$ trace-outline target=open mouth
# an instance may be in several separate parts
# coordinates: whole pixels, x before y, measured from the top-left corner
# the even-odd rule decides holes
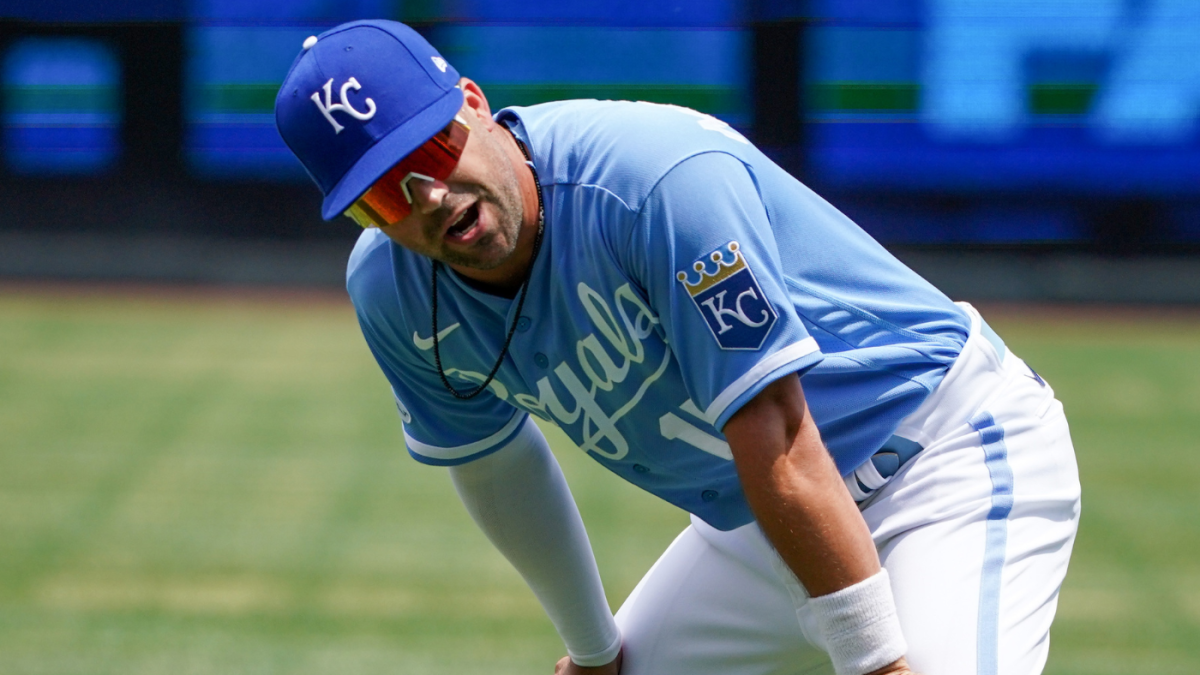
[[[458,221],[447,230],[446,236],[451,239],[461,240],[471,233],[477,224],[479,215],[478,202],[463,212]]]

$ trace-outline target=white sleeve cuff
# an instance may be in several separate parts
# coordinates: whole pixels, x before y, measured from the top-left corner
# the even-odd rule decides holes
[[[471,443],[454,447],[439,447],[423,443],[410,436],[405,429],[405,442],[410,456],[422,463],[437,466],[454,466],[472,461],[497,450],[514,439],[529,418],[528,414],[517,410],[512,418],[498,431],[484,439]]]
[[[793,362],[804,358],[814,353],[819,353],[819,347],[815,339],[809,336],[772,354],[756,364],[732,383],[716,397],[704,412],[706,420],[711,424],[716,425],[732,403],[771,373]]]
[[[622,637],[618,629],[614,626],[614,635],[611,644],[604,651],[592,654],[577,654],[568,649],[568,653],[572,662],[579,666],[588,667],[597,667],[607,665],[616,659],[621,650],[623,642]]]

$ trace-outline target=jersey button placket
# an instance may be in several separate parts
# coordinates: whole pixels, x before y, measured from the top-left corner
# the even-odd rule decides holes
[[[700,497],[703,502],[708,503],[715,501],[719,496],[719,492],[709,489],[711,490],[705,490],[701,493]]]
[[[528,316],[520,316],[515,323],[515,328],[518,333],[528,333],[532,325],[532,319]],[[543,352],[538,352],[533,355],[533,360],[536,365],[541,368],[547,368],[549,365],[549,358]]]

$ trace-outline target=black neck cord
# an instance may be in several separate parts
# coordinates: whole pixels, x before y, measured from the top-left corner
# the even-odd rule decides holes
[[[431,305],[433,345],[434,358],[439,376],[445,388],[456,398],[462,400],[472,399],[486,389],[498,372],[511,344],[527,293],[534,266],[540,250],[544,229],[544,210],[542,192],[537,172],[524,145],[514,137],[532,173],[537,192],[538,204],[538,227],[534,242],[528,272],[519,292],[516,309],[504,343],[496,362],[482,384],[471,391],[465,392],[455,389],[449,381],[444,371],[440,354],[438,330],[438,270],[442,263],[432,260],[432,292]]]

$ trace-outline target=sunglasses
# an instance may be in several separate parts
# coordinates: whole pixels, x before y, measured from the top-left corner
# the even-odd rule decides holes
[[[456,116],[454,120],[435,136],[412,152],[390,169],[343,213],[363,228],[392,226],[412,214],[413,200],[410,185],[412,180],[439,181],[447,179],[458,164],[471,129],[461,117]]]

